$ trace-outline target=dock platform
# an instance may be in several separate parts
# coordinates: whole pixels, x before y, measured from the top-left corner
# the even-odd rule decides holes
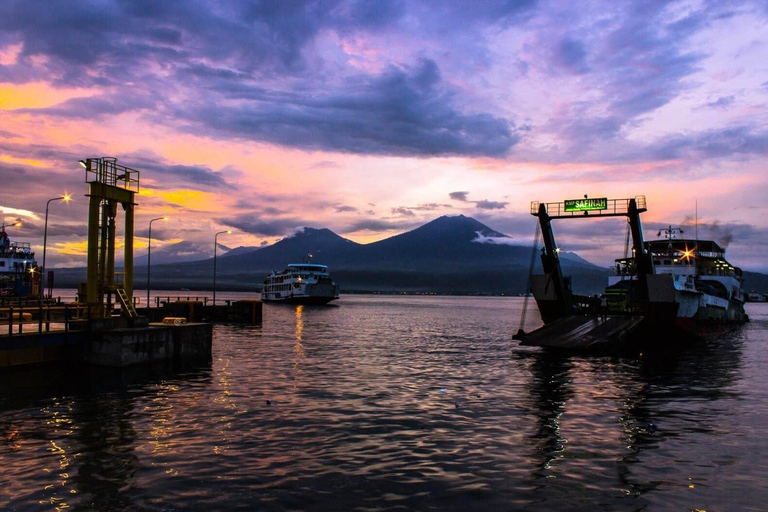
[[[212,327],[215,322],[258,324],[262,323],[262,304],[260,300],[241,300],[223,305],[207,305],[198,301],[179,301],[167,304],[160,308],[145,308],[139,310],[143,315],[132,318],[116,316],[101,318],[94,315],[91,307],[79,303],[50,305],[44,304],[0,307],[0,369],[11,367],[53,362],[85,362],[93,366],[124,367],[170,360],[210,358],[212,347]]]

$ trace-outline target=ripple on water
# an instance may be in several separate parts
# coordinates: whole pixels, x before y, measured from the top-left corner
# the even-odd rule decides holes
[[[754,455],[768,452],[764,426],[768,421],[768,390],[765,373],[768,312],[749,311],[756,320],[741,333],[672,354],[631,358],[560,355],[517,346],[509,337],[517,331],[522,300],[513,298],[349,297],[330,308],[266,307],[263,326],[216,325],[213,360],[190,368],[163,367],[85,376],[60,370],[3,377],[0,396],[1,509],[44,510],[65,505],[74,510],[364,510],[595,509],[600,510],[761,508],[764,498],[756,493],[768,475],[765,459]]]

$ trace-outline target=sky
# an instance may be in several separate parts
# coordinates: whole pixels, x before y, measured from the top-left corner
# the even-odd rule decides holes
[[[140,191],[136,199],[136,257],[145,254],[149,219],[167,215],[170,220],[152,224],[152,252],[179,242],[212,257],[215,232],[233,230],[217,240],[227,247],[267,245],[306,227],[327,228],[356,242],[368,243],[411,230],[442,215],[467,215],[527,246],[533,242],[536,219],[530,215],[531,201],[552,202],[581,197],[646,198],[648,209],[643,218],[647,238],[655,238],[659,229],[674,226],[727,245],[729,261],[748,270],[768,272],[768,3],[764,1],[485,1],[479,0],[325,1],[53,1],[4,0],[0,5],[0,204],[5,224],[20,217],[23,226],[7,230],[14,240],[30,242],[41,258],[46,200],[69,193],[74,200],[50,203],[46,266],[86,266],[87,188],[80,158],[109,156],[140,172]],[[554,229],[560,246],[602,266],[623,255],[626,220],[614,219],[585,222],[558,221]]]

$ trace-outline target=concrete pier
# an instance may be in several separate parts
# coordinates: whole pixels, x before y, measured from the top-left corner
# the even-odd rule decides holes
[[[10,367],[37,364],[56,361],[67,362],[82,361],[87,333],[83,331],[58,331],[41,333],[35,332],[11,336],[0,336],[0,369]]]
[[[160,308],[138,309],[141,316],[130,318],[123,317],[91,318],[91,311],[86,305],[71,305],[48,307],[7,308],[0,312],[0,368],[51,362],[84,362],[97,366],[120,367],[186,359],[210,358],[212,350],[212,322],[258,324],[262,322],[262,304],[260,300],[243,300],[215,306],[196,301],[180,301],[166,304]],[[162,323],[165,318],[174,318],[174,322]]]
[[[114,329],[91,333],[86,344],[85,355],[86,362],[98,366],[121,367],[171,360],[192,359],[210,359],[212,350],[212,323],[189,323],[180,325],[152,324],[145,328]]]
[[[189,322],[223,322],[253,324],[262,324],[262,301],[258,299],[231,301],[218,305],[206,304],[202,301],[190,300],[180,300],[163,304],[160,308],[137,308],[138,314],[148,317],[150,322],[162,322],[163,318],[170,317],[179,317],[184,318]]]

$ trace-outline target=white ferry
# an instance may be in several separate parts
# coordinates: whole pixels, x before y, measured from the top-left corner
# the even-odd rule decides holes
[[[324,304],[339,298],[339,287],[331,278],[326,265],[309,263],[294,263],[288,265],[284,271],[273,271],[264,282],[261,296],[263,301],[270,302],[281,302],[295,304]]]
[[[21,242],[11,242],[5,230],[5,223],[0,228],[0,295],[9,296],[18,296],[22,297],[34,294],[37,290],[39,271],[34,253],[29,243]]]
[[[644,243],[653,259],[655,275],[670,274],[672,287],[662,287],[654,286],[651,295],[651,303],[658,302],[669,312],[677,308],[676,321],[677,326],[689,332],[700,335],[724,327],[741,324],[749,320],[744,309],[745,295],[742,290],[743,278],[741,269],[730,264],[724,257],[725,250],[714,241],[694,239],[676,239],[670,234],[678,228],[669,228],[668,238]],[[616,275],[609,278],[609,286],[606,291],[610,309],[617,310],[628,307],[631,302],[630,283],[636,279],[634,258],[616,260]]]

